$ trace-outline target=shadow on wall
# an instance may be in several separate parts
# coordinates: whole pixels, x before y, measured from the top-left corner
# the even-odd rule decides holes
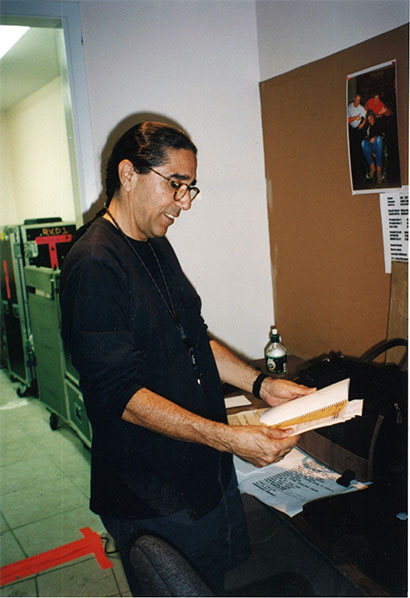
[[[160,122],[176,128],[182,131],[189,137],[189,135],[179,123],[163,115],[145,112],[140,112],[128,116],[121,121],[110,133],[101,154],[100,169],[100,173],[102,184],[102,190],[99,196],[89,209],[83,215],[83,220],[84,224],[92,220],[100,210],[104,207],[104,203],[106,198],[105,185],[105,172],[107,163],[113,148],[117,140],[130,128],[140,122],[147,121],[151,121]]]

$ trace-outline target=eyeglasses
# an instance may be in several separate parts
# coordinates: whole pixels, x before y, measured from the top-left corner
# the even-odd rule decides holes
[[[193,201],[197,196],[200,193],[200,189],[194,186],[189,185],[185,183],[181,183],[177,182],[171,178],[166,176],[150,167],[146,166],[146,168],[168,181],[170,185],[174,192],[174,201],[181,201],[188,191],[189,192],[190,200]]]

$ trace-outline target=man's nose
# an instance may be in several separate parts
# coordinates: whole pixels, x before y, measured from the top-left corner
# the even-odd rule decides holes
[[[192,205],[192,201],[190,197],[188,190],[187,193],[179,200],[177,202],[183,210],[188,210],[190,209]]]

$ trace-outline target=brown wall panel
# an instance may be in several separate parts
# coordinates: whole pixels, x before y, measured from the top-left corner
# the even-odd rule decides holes
[[[383,243],[378,194],[351,195],[346,126],[346,76],[396,58],[399,138],[402,185],[408,182],[408,26],[404,26],[333,55],[262,83],[260,87],[268,196],[268,207],[276,322],[288,350],[302,357],[308,358],[333,350],[339,350],[351,355],[358,355],[387,335],[390,291],[390,275],[384,273]]]

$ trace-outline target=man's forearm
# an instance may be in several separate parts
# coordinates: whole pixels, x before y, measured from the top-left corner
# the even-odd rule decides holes
[[[146,388],[141,388],[128,402],[122,416],[124,420],[178,440],[206,444],[218,450],[227,450],[227,441],[222,438],[227,435],[226,424],[209,420],[191,412]]]
[[[148,429],[171,438],[183,441],[203,444],[219,451],[233,453],[258,466],[263,466],[281,459],[296,443],[299,437],[292,437],[286,431],[274,430],[262,425],[258,426],[232,426],[204,418],[187,410],[146,388],[142,388],[134,394],[127,404],[122,416],[125,421]]]
[[[229,383],[246,392],[252,392],[252,386],[260,372],[239,358],[226,348],[213,339],[210,344],[222,382]]]
[[[182,441],[203,444],[219,451],[232,453],[258,466],[263,466],[276,461],[284,456],[297,443],[298,437],[292,435],[292,430],[274,430],[262,425],[232,426],[204,418],[151,391],[145,387],[134,394],[125,407],[122,417],[127,422],[138,425],[160,434]],[[253,384],[260,372],[247,364],[213,339],[211,346],[222,381],[232,384],[246,392],[251,392]],[[269,405],[276,405],[309,393],[313,390],[286,380],[275,380],[269,377],[264,380],[260,390],[261,396]]]
[[[254,382],[261,372],[246,363],[216,341],[212,339],[211,346],[221,380],[233,385],[246,392],[252,392]],[[259,391],[259,395],[269,406],[275,406],[287,401],[309,394],[315,391],[316,389],[297,384],[289,380],[277,378],[277,379],[267,376],[263,381]]]

